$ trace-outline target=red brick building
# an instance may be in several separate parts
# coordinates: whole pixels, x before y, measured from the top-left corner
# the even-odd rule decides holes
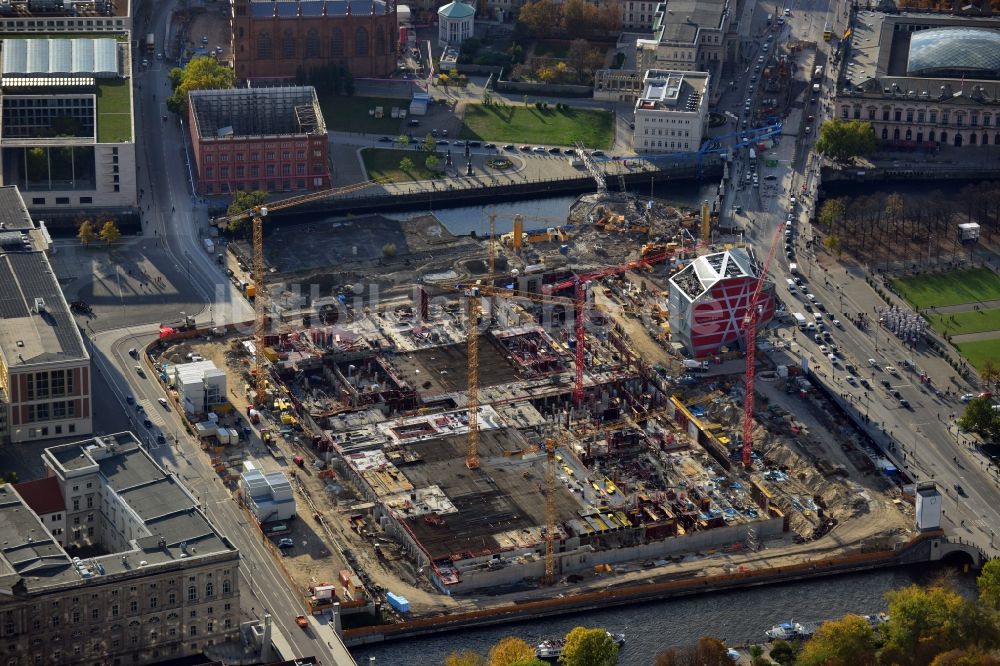
[[[380,77],[390,75],[397,67],[398,31],[395,0],[232,0],[234,70],[238,80],[294,78],[299,71],[322,66],[340,66],[356,77]]]
[[[323,190],[331,187],[327,131],[314,89],[310,87],[280,87],[271,88],[193,91],[189,98],[189,125],[194,152],[198,194],[203,195],[227,194],[242,190],[276,192]]]

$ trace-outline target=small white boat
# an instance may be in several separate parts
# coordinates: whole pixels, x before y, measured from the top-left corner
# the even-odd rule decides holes
[[[536,656],[540,659],[545,659],[549,660],[558,659],[561,654],[565,644],[565,639],[553,639],[543,641],[536,646]],[[608,637],[619,646],[623,645],[625,641],[625,633],[617,633],[607,632]]]

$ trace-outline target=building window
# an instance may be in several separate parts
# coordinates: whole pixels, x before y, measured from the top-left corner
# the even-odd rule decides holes
[[[91,617],[92,621],[98,621],[100,618],[100,611],[97,607],[91,609]]]
[[[115,618],[119,617],[119,607],[117,604],[113,604],[111,608],[111,618]]]
[[[231,585],[229,580],[224,580],[222,586],[222,594],[227,595],[231,593]]]
[[[933,124],[937,124],[937,115],[938,115],[936,110],[930,110],[929,113],[929,122]]]
[[[293,32],[290,30],[285,30],[282,36],[282,53],[284,58],[294,58],[296,50],[295,38]]]
[[[245,173],[245,168],[242,166],[237,166],[235,170],[235,174],[237,178],[241,178],[244,177]]]
[[[266,31],[262,31],[258,34],[257,45],[257,58],[270,58],[272,55],[272,46],[270,34]]]
[[[176,593],[172,591],[168,593],[168,605],[172,606],[176,604]]]
[[[250,173],[251,177],[258,177],[259,175],[259,166],[253,164],[250,168]]]
[[[367,56],[369,53],[369,38],[368,31],[363,27],[358,27],[355,36],[355,56]]]
[[[188,602],[192,602],[197,600],[197,588],[193,585],[188,587]]]
[[[314,29],[310,29],[307,34],[305,44],[305,49],[304,58],[316,58],[320,57],[320,42],[318,32]]]
[[[374,53],[377,55],[382,55],[387,53],[386,48],[386,41],[384,29],[382,25],[380,25],[376,28],[374,48]]]
[[[189,626],[189,636],[195,637],[198,633],[196,625],[193,625]]]
[[[214,593],[214,587],[213,583],[210,582],[206,584],[206,589],[205,593],[206,597],[210,598],[213,597]]]

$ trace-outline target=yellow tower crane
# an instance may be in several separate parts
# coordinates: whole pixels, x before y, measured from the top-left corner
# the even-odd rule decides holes
[[[263,248],[263,219],[270,212],[274,212],[321,200],[333,196],[354,192],[376,184],[370,180],[344,187],[325,190],[293,197],[276,202],[269,206],[260,205],[244,211],[214,219],[213,223],[223,229],[231,222],[250,219],[252,223],[252,276],[254,281],[255,319],[254,341],[255,345],[255,392],[254,401],[257,406],[266,402],[266,377],[263,351],[264,347],[267,323],[266,306],[266,287],[264,279],[265,270]]]
[[[555,462],[555,440],[549,437],[546,441],[545,506],[545,530],[545,585],[552,585],[555,581],[555,525],[556,521],[555,500],[556,481]]]
[[[467,392],[468,429],[466,466],[470,469],[477,469],[479,465],[478,446],[479,441],[478,414],[479,401],[478,397],[479,389],[478,334],[480,303],[479,287],[474,286],[467,292],[468,300],[468,326],[467,343],[468,347]]]

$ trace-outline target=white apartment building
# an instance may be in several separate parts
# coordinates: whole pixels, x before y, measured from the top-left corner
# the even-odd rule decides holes
[[[705,72],[650,70],[645,74],[643,91],[635,106],[635,126],[633,138],[633,147],[639,154],[688,152],[695,152],[699,150],[708,107],[708,91],[710,76]]]

